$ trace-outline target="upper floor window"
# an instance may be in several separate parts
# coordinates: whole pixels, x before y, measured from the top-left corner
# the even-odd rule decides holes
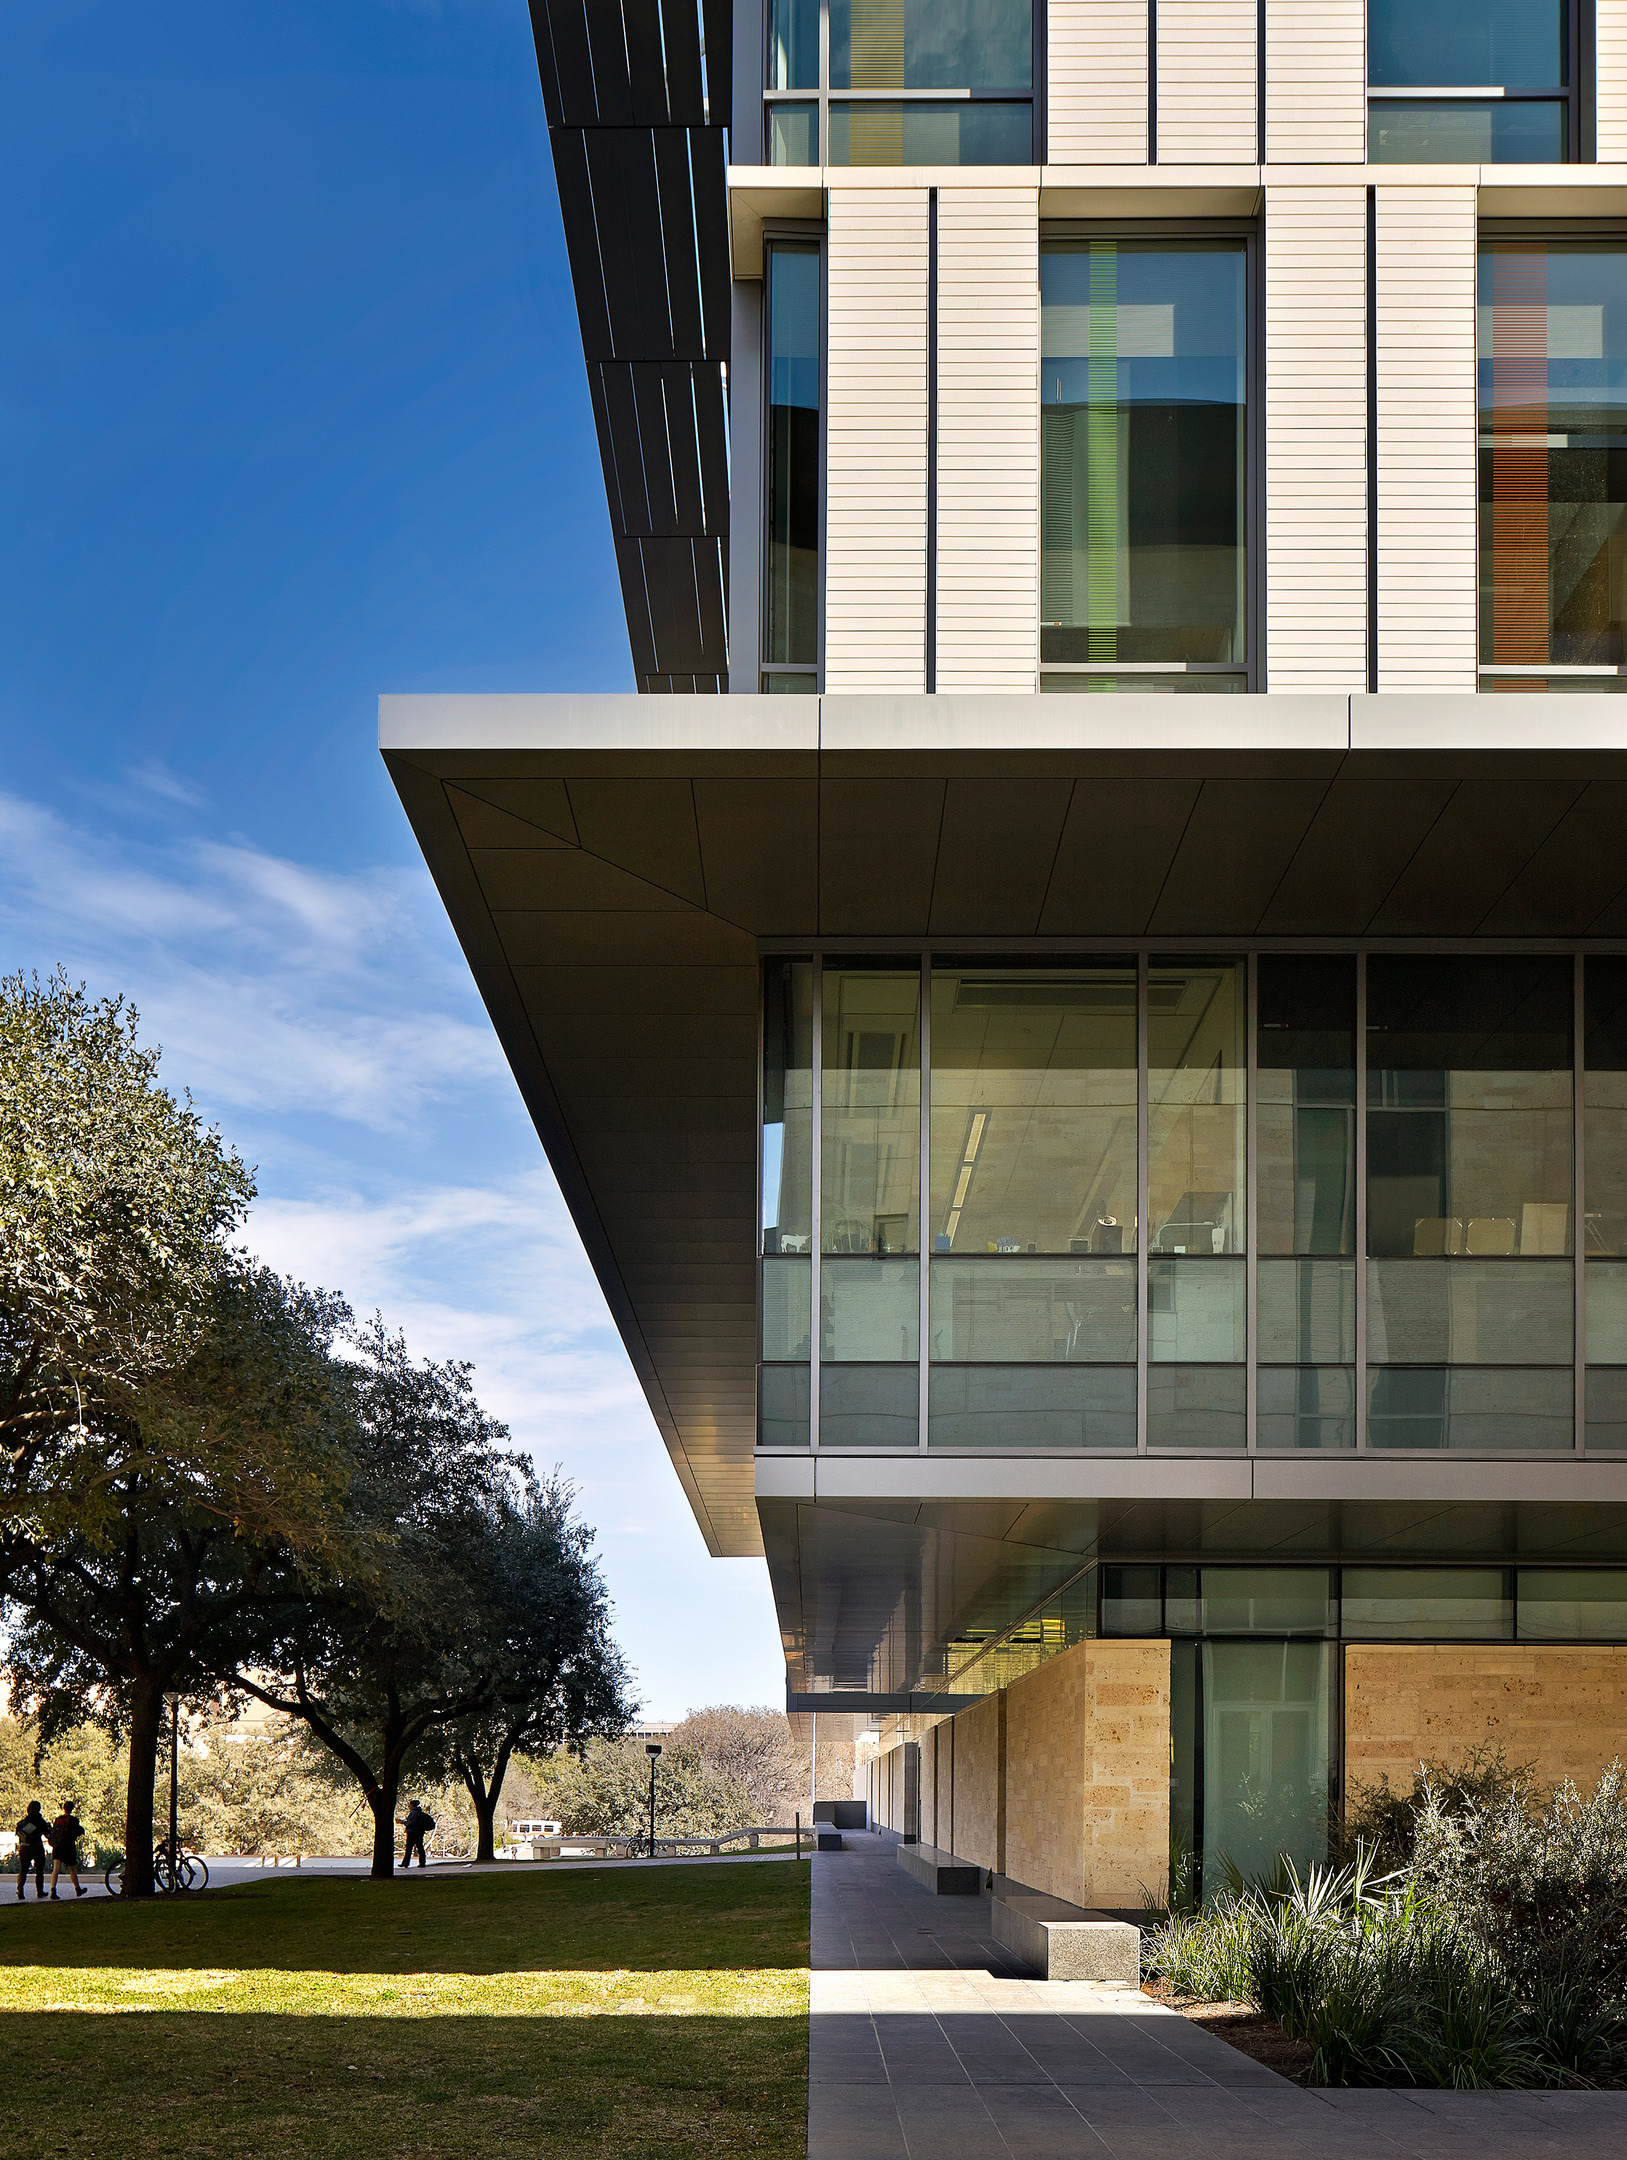
[[[1047,241],[1041,252],[1042,690],[1247,690],[1247,239],[1103,237]]]
[[[817,689],[819,586],[821,378],[821,258],[818,240],[773,239],[766,252],[765,580],[762,691],[806,694]]]
[[[766,155],[770,164],[855,166],[1024,165],[1037,161],[1033,92],[1033,0],[771,0]]]
[[[1368,0],[1369,157],[1375,162],[1552,163],[1575,160],[1580,154],[1576,89],[1575,0],[1385,0]]]

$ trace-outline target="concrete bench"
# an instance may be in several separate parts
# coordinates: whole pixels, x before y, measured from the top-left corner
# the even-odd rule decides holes
[[[1038,1977],[1050,1980],[1085,1980],[1140,1984],[1140,1929],[1050,1896],[1010,1892],[996,1895],[992,1908],[993,1938]]]
[[[965,1860],[947,1851],[919,1844],[901,1844],[897,1849],[897,1861],[922,1887],[935,1894],[979,1895],[984,1883],[984,1870],[978,1865]]]

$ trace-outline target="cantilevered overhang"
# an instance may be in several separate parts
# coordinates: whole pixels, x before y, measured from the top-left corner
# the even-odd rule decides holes
[[[711,1551],[743,1555],[763,1550],[753,1487],[759,953],[823,938],[867,950],[938,937],[975,951],[1010,941],[1065,952],[1141,939],[1175,950],[1194,941],[1533,942],[1587,937],[1627,949],[1627,702],[1613,697],[1121,697],[384,697],[380,745]]]

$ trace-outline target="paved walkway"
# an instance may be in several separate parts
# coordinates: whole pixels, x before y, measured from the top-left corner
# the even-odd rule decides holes
[[[840,1855],[820,1855],[814,1865],[808,2160],[1619,2160],[1627,2151],[1627,2094],[1315,2093],[1298,2089],[1129,1987],[1037,1982],[1021,1976],[991,1937],[989,1897],[932,1897],[898,1868],[893,1842],[860,1836]]]

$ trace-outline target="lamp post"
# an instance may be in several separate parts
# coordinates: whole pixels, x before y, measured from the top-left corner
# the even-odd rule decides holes
[[[653,1860],[655,1856],[656,1762],[663,1750],[660,1743],[646,1743],[646,1751],[650,1761],[649,1806],[649,1857]]]
[[[179,1890],[180,1884],[177,1862],[178,1848],[178,1720],[179,1696],[172,1698],[172,1714],[170,1760],[169,1823],[169,1855],[170,1889],[172,1894]]]

